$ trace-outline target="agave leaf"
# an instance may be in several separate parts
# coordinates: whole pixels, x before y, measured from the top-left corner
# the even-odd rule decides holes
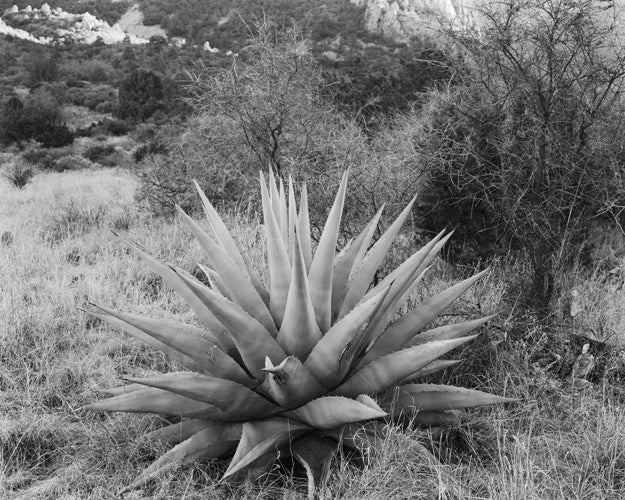
[[[191,418],[203,418],[213,420],[222,420],[226,417],[221,409],[213,405],[198,401],[164,390],[150,387],[141,390],[137,390],[88,405],[86,409],[101,411],[113,411],[137,413],[153,413],[173,415],[178,415]]]
[[[318,325],[322,332],[327,332],[331,324],[332,302],[332,283],[334,258],[347,185],[348,172],[345,172],[341,181],[338,192],[328,217],[310,268],[309,277],[310,288],[312,300],[315,310]]]
[[[374,399],[369,396],[365,394],[362,394],[356,397],[356,401],[370,407],[371,408],[377,411],[381,408],[379,406],[377,403]]]
[[[295,442],[292,447],[292,454],[296,459],[306,470],[308,481],[308,496],[309,500],[314,500],[316,490],[325,486],[329,475],[329,468],[331,460],[337,449],[337,441],[321,436],[313,435],[303,437]]]
[[[146,469],[128,486],[121,491],[120,494],[135,488],[155,477],[172,468],[197,460],[205,458],[219,458],[235,448],[238,435],[229,440],[224,439],[225,436],[219,434],[215,435],[215,429],[209,428],[198,432],[190,437],[167,452],[154,462]]]
[[[196,371],[202,370],[202,368],[195,360],[164,343],[150,336],[140,329],[134,327],[118,319],[104,311],[98,311],[99,307],[94,304],[89,304],[88,308],[79,308],[79,309],[120,329],[164,353],[186,368]]]
[[[300,407],[285,414],[313,427],[319,429],[328,429],[342,425],[367,420],[384,417],[387,413],[378,406],[367,399],[366,403],[340,396],[325,396],[311,401],[305,405]]]
[[[409,408],[421,411],[442,411],[518,401],[518,399],[494,395],[477,390],[445,385],[431,384],[406,384],[386,393],[381,399],[380,404],[385,407],[393,405],[397,408]]]
[[[366,334],[362,337],[367,341],[367,345],[363,347],[365,352],[370,350],[391,320],[405,302],[409,297],[413,290],[422,280],[429,269],[428,266],[420,272],[420,267],[402,277],[398,277],[398,281],[391,283],[389,293],[385,295],[385,299],[370,322]]]
[[[127,384],[111,388],[97,389],[97,391],[106,394],[110,396],[116,396],[136,391],[137,390],[143,389],[146,387],[139,384]]]
[[[255,379],[262,382],[264,378],[263,368],[265,355],[280,362],[287,356],[273,337],[257,320],[250,316],[238,306],[206,287],[189,281],[183,276],[184,281],[195,294],[200,298],[202,302],[223,325],[230,334],[247,369]]]
[[[206,371],[215,376],[229,379],[249,387],[254,386],[256,382],[249,377],[239,364],[216,345],[216,339],[206,332],[198,328],[181,323],[154,319],[131,314],[118,312],[101,306],[93,306],[98,308],[99,313],[92,313],[100,318],[157,347],[161,344],[168,349],[167,354],[171,351],[192,361],[195,367]]]
[[[330,394],[351,397],[361,394],[375,394],[385,390],[410,374],[432,362],[453,349],[475,338],[473,336],[457,339],[432,342],[423,345],[404,349],[377,359],[358,371]]]
[[[219,244],[234,261],[238,267],[247,272],[250,279],[259,294],[265,303],[268,304],[268,293],[253,268],[249,263],[245,255],[242,255],[234,239],[221,218],[208,199],[198,183],[194,180],[195,186],[200,196],[203,207],[208,221],[215,237]]]
[[[205,430],[212,430],[213,434],[221,441],[238,440],[241,434],[242,424],[238,423],[213,422],[200,419],[185,419],[180,422],[168,425],[157,429],[148,433],[145,437],[151,440],[165,442],[171,445],[179,444],[198,432]]]
[[[288,237],[289,233],[288,222],[288,211],[287,200],[283,182],[282,178],[280,176],[279,181],[279,214],[276,216],[278,220],[280,226],[280,230],[285,242],[285,246],[289,247],[288,246]]]
[[[270,289],[270,310],[278,328],[281,326],[289,290],[291,271],[291,267],[287,249],[280,231],[269,197],[262,172],[261,173],[261,192],[265,227],[266,231]]]
[[[463,281],[424,301],[411,311],[403,316],[390,327],[381,335],[361,362],[360,366],[396,350],[400,349],[408,343],[411,338],[427,324],[434,319],[487,272],[487,269],[470,278]]]
[[[221,348],[230,355],[236,355],[237,351],[232,340],[223,326],[206,307],[181,278],[171,267],[153,258],[137,245],[127,240],[124,240],[138,256],[144,260],[153,271],[161,276],[169,286],[173,288],[187,303],[198,317],[205,325],[211,333]]]
[[[277,330],[272,317],[265,303],[251,282],[248,274],[243,271],[213,239],[200,228],[198,224],[179,207],[175,206],[208,257],[218,274],[220,283],[227,291],[230,298],[251,316],[258,320],[273,336],[277,335]]]
[[[409,203],[393,223],[367,253],[351,277],[349,287],[339,317],[344,315],[356,306],[356,305],[364,296],[373,278],[375,273],[382,263],[392,243],[399,231],[409,213],[416,198],[416,195]]]
[[[159,377],[138,379],[128,377],[128,381],[152,387],[158,388],[218,407],[226,414],[235,420],[254,418],[262,418],[269,415],[279,413],[281,409],[260,395],[248,388],[233,381],[187,372],[176,372],[166,374]]]
[[[387,286],[399,278],[415,274],[416,275],[424,270],[438,254],[440,250],[446,243],[453,233],[453,231],[446,235],[443,230],[424,246],[407,259],[367,292],[365,298],[369,297],[373,294],[378,293],[378,290]]]
[[[490,321],[495,315],[485,317],[463,322],[446,325],[434,328],[416,335],[407,343],[407,346],[414,346],[419,345],[436,340],[444,340],[463,337],[472,331]]]
[[[310,427],[292,421],[286,418],[276,418],[263,420],[247,422],[243,424],[242,435],[235,453],[223,478],[229,477],[272,450],[280,447],[300,436],[311,431]]]
[[[268,171],[268,178],[267,187],[271,204],[272,210],[277,221],[279,224],[279,215],[280,211],[279,206],[279,191],[278,191],[274,173],[272,168],[270,167]]]
[[[463,360],[435,360],[422,368],[416,371],[405,377],[398,382],[398,385],[408,384],[409,383],[424,377],[444,370],[452,366],[459,364]]]
[[[266,359],[266,365],[264,370],[268,375],[262,386],[263,391],[267,394],[282,407],[287,408],[294,408],[322,394],[327,391],[315,378],[309,370],[295,357],[289,356],[277,366],[273,366],[269,358]]]
[[[275,463],[277,459],[289,456],[290,454],[289,443],[280,447],[276,447],[251,462],[241,470],[240,470],[228,478],[235,482],[240,483],[247,482],[255,482],[260,480],[269,473],[276,464]]]
[[[198,262],[198,266],[202,271],[205,275],[208,281],[210,288],[220,293],[223,297],[229,299],[227,300],[233,301],[229,293],[216,271],[206,267],[199,263]]]
[[[300,205],[297,223],[297,229],[300,236],[300,239],[304,261],[306,265],[307,272],[309,272],[312,261],[312,249],[311,236],[307,190],[305,182],[302,186],[300,196]]]
[[[332,287],[332,316],[334,320],[337,318],[343,304],[348,288],[349,277],[354,267],[355,263],[359,263],[369,246],[374,233],[376,229],[384,207],[383,205],[372,219],[345,251],[340,254],[334,265]]]
[[[358,306],[332,326],[330,330],[319,340],[306,360],[304,366],[309,369],[317,380],[326,388],[333,388],[342,381],[345,373],[350,367],[349,365],[341,369],[340,364],[345,350],[350,342],[357,342],[371,317],[382,302],[388,288]]]
[[[292,263],[294,259],[294,250],[293,245],[294,245],[298,219],[293,183],[291,175],[289,175],[288,182],[288,236],[287,240],[290,244],[288,250],[291,261]]]
[[[284,194],[284,190],[282,182],[282,178],[278,175],[279,185],[274,174],[273,169],[269,169],[269,174],[268,187],[272,210],[276,221],[278,225],[279,233],[281,236],[285,247],[288,247],[288,235],[287,218],[286,220],[287,213],[286,200]]]
[[[423,248],[414,254],[391,273],[365,295],[365,299],[380,289],[393,283],[393,289],[380,309],[379,315],[373,320],[369,328],[368,337],[371,343],[377,339],[392,318],[402,305],[409,297],[416,285],[421,281],[428,270],[430,264],[452,233],[443,238],[443,232],[441,232]]]
[[[193,181],[200,197],[204,211],[212,231],[219,244],[234,261],[238,267],[245,270],[246,266],[242,255],[230,232],[220,216],[208,199],[196,180]]]
[[[306,272],[298,236],[295,233],[293,249],[294,257],[293,261],[291,282],[283,319],[277,339],[279,343],[286,352],[305,360],[313,348],[323,336],[317,324]]]

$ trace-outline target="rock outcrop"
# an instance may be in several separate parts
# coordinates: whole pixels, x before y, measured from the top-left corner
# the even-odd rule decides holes
[[[142,44],[149,43],[148,39],[140,37],[127,33],[117,24],[111,26],[105,21],[101,20],[89,13],[79,14],[69,13],[59,8],[52,9],[46,2],[40,9],[34,9],[30,6],[20,10],[16,5],[4,11],[3,18],[0,18],[0,34],[7,35],[41,44],[51,44],[57,42],[71,41],[79,43],[90,44],[100,41],[106,44],[112,44],[127,41],[133,44]],[[35,27],[40,31],[44,31],[46,36],[36,36],[23,29],[12,28],[5,20],[18,22]]]
[[[368,30],[405,43],[415,36],[422,36],[430,32],[434,33],[442,27],[453,27],[460,28],[474,25],[474,0],[349,0],[354,4],[365,8],[365,25]]]
[[[26,40],[34,43],[41,44],[49,44],[51,40],[45,37],[36,37],[26,31],[8,26],[0,17],[0,35],[10,36],[11,37]]]

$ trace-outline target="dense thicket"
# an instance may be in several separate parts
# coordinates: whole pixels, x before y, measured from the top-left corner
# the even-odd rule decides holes
[[[157,213],[170,213],[175,202],[190,210],[200,208],[190,180],[197,179],[214,202],[220,204],[247,204],[254,200],[258,171],[271,168],[284,180],[291,174],[298,182],[307,181],[313,222],[321,220],[330,203],[328,186],[337,182],[342,171],[350,167],[352,180],[347,205],[348,232],[378,209],[385,200],[388,204],[387,214],[392,215],[415,194],[422,170],[414,163],[408,168],[412,154],[404,144],[405,134],[381,133],[375,138],[368,138],[354,120],[342,114],[323,97],[324,82],[310,50],[310,42],[295,31],[279,32],[265,25],[231,67],[219,71],[198,67],[191,84],[192,104],[197,113],[196,117],[176,131],[166,130],[152,141],[154,145],[167,145],[142,161],[143,186],[140,195]]]
[[[463,257],[475,259],[521,250],[529,256],[535,274],[529,296],[538,309],[546,312],[554,290],[555,275],[583,252],[590,232],[598,226],[606,228],[611,224],[623,227],[625,206],[624,159],[625,106],[623,99],[625,68],[625,47],[619,31],[619,12],[604,1],[584,0],[573,3],[557,0],[530,0],[485,8],[480,33],[451,33],[455,71],[453,85],[446,90],[433,93],[422,116],[424,125],[415,140],[419,143],[423,160],[429,163],[430,207],[427,220],[433,230],[450,224],[459,226],[457,242],[464,251]]]
[[[0,143],[9,144],[15,142],[34,140],[40,143],[45,147],[60,147],[73,142],[74,136],[63,122],[59,105],[54,96],[44,91],[35,93],[27,99],[25,103],[16,97],[12,97],[5,102],[0,113]]]

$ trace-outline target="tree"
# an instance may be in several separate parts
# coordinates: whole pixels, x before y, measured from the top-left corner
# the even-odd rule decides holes
[[[164,94],[161,79],[157,74],[145,69],[140,68],[131,72],[124,80],[119,87],[118,100],[119,103],[117,113],[118,117],[124,119],[134,119],[142,121],[148,118],[156,111],[163,108],[163,102]]]
[[[4,104],[0,118],[0,142],[9,144],[33,139],[46,147],[60,147],[71,143],[75,137],[63,122],[59,105],[54,96],[44,91],[40,90],[31,95],[24,104],[16,97],[12,97]]]
[[[286,169],[285,158],[296,160],[306,154],[320,124],[326,121],[324,115],[329,110],[320,105],[318,90],[322,83],[308,46],[308,41],[295,31],[289,30],[284,34],[280,34],[263,25],[251,44],[247,46],[241,56],[243,62],[234,57],[231,69],[214,74],[202,69],[193,75],[193,85],[194,105],[204,113],[220,114],[230,119],[239,126],[250,149],[256,156],[260,165],[271,165],[281,176]]]
[[[454,82],[449,88],[432,94],[428,108],[430,115],[425,138],[419,139],[424,157],[430,163],[434,224],[460,224],[460,235],[484,256],[515,250],[527,252],[532,264],[533,276],[528,295],[539,313],[546,317],[554,288],[554,277],[578,252],[590,224],[611,220],[624,223],[625,193],[623,179],[623,160],[625,50],[618,30],[619,14],[612,3],[601,0],[513,0],[504,4],[493,4],[480,12],[479,30],[450,33],[451,57],[455,62]]]
[[[166,154],[149,155],[143,160],[141,196],[156,213],[168,213],[174,202],[192,211],[198,199],[193,190],[192,179],[196,179],[214,203],[241,206],[258,204],[255,189],[259,171],[271,168],[283,182],[291,175],[295,181],[307,183],[311,216],[314,224],[323,221],[331,202],[329,186],[336,185],[346,168],[350,168],[350,189],[347,196],[344,223],[346,235],[360,226],[359,222],[375,213],[384,201],[388,204],[384,216],[393,217],[415,195],[420,170],[403,171],[404,162],[398,150],[389,155],[388,145],[394,142],[389,136],[380,142],[367,138],[355,121],[348,119],[321,97],[322,80],[310,51],[310,43],[297,31],[277,32],[264,25],[229,69],[200,67],[193,76],[189,91],[196,116],[183,125],[178,133],[168,131],[155,141],[166,146]]]
[[[51,82],[56,81],[58,76],[59,54],[58,49],[54,49],[51,53],[42,49],[34,51],[27,62],[26,67],[28,74],[28,79],[29,85],[34,86],[41,82]]]

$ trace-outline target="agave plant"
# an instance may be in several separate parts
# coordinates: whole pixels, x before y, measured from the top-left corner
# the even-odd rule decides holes
[[[262,474],[278,456],[291,455],[306,467],[311,491],[324,473],[338,442],[355,449],[375,445],[386,417],[407,417],[421,425],[453,423],[457,416],[449,410],[512,401],[506,398],[464,388],[415,382],[458,361],[438,358],[476,337],[468,334],[491,318],[485,318],[421,330],[482,276],[482,272],[422,302],[400,318],[395,318],[450,235],[440,234],[373,287],[371,282],[411,209],[413,200],[375,243],[371,244],[381,213],[381,209],[361,233],[335,254],[347,184],[347,172],[344,176],[314,254],[310,233],[306,187],[301,188],[299,208],[290,179],[287,190],[269,174],[268,185],[261,173],[262,204],[266,233],[268,288],[240,250],[219,215],[196,183],[212,234],[208,234],[179,208],[182,217],[204,251],[211,267],[202,267],[211,286],[205,285],[182,269],[159,262],[133,243],[134,251],[186,301],[206,328],[114,311],[105,307],[91,305],[87,311],[168,354],[187,370],[150,378],[128,379],[130,384],[109,391],[113,397],[90,405],[92,410],[157,413],[183,417],[181,421],[151,432],[150,437],[176,445],[147,468],[128,488],[135,487],[170,467],[195,460],[233,456],[224,475],[229,477],[246,468]]]

